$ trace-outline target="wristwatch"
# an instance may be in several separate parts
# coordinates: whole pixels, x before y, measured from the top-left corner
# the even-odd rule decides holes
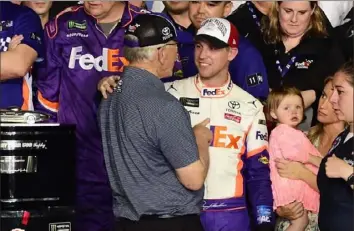
[[[354,173],[352,173],[347,179],[347,184],[351,185],[350,186],[354,185]]]

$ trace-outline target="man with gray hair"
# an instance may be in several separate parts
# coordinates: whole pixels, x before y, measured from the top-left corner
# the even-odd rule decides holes
[[[199,219],[204,191],[203,185],[209,166],[209,147],[212,137],[211,131],[206,126],[209,122],[208,118],[192,129],[189,114],[175,97],[165,91],[164,85],[160,79],[171,75],[177,55],[176,30],[173,24],[161,15],[146,14],[137,16],[128,27],[124,40],[125,46],[124,50],[125,58],[131,63],[125,69],[113,93],[109,95],[107,99],[102,102],[100,110],[100,123],[102,134],[105,161],[113,195],[113,208],[115,216],[118,220],[116,230],[122,231],[147,230],[160,231],[164,230],[175,231],[196,231],[203,230]]]

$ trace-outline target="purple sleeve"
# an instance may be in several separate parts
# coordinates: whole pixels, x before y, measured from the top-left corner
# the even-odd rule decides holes
[[[37,81],[38,93],[37,91],[38,103],[36,106],[36,110],[42,111],[47,113],[52,116],[53,121],[56,121],[57,114],[59,109],[59,95],[60,91],[61,75],[60,50],[58,47],[58,39],[57,35],[58,31],[53,20],[46,25],[44,36],[44,41],[46,45],[45,63],[39,67],[38,72]],[[53,32],[53,28],[56,30]]]

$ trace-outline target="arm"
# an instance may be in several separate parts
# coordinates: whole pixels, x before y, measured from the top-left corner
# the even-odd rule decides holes
[[[307,91],[302,91],[301,93],[304,100],[305,108],[306,109],[308,108],[315,102],[316,98],[316,92],[313,90],[305,90]]]
[[[256,116],[255,116],[247,137],[247,154],[245,162],[246,171],[245,174],[247,194],[251,207],[252,219],[254,226],[267,226],[268,228],[272,228],[274,219],[273,210],[273,200],[270,177],[269,160],[269,155],[267,150],[268,146],[268,134],[267,127],[258,121],[266,119],[262,111],[262,107],[258,101],[257,105],[260,109]]]
[[[54,21],[52,21],[47,24],[45,28],[44,41],[46,45],[46,55],[45,63],[38,68],[37,85],[38,90],[37,94],[38,102],[35,106],[35,109],[41,111],[45,112],[51,115],[53,121],[57,121],[57,113],[59,109],[59,98],[61,79],[61,69],[62,67],[60,62],[61,58],[61,53],[59,48],[58,37],[57,37],[59,33]],[[55,28],[55,31],[51,33],[49,28]],[[52,34],[55,35],[57,36],[52,36]]]
[[[317,156],[315,156],[311,154],[309,154],[309,158],[308,163],[309,163],[319,168],[322,160],[324,158]]]
[[[29,11],[21,14],[14,23],[14,35],[23,35],[23,39],[20,44],[16,48],[9,51],[1,52],[0,75],[0,80],[3,81],[9,79],[20,78],[24,77],[35,61],[41,61],[43,56],[43,34],[40,20],[38,16],[33,11]]]
[[[182,185],[191,190],[198,190],[202,188],[208,170],[209,156],[209,152],[208,135],[205,136],[203,141],[203,136],[196,139],[191,124],[188,112],[186,112],[182,105],[177,100],[161,106],[160,111],[156,119],[157,134],[159,141],[159,146],[163,154],[175,170],[178,178]],[[206,132],[205,130],[198,133],[199,134]]]

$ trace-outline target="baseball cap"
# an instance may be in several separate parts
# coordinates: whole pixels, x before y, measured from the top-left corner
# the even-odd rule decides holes
[[[177,39],[177,33],[175,27],[172,22],[163,16],[158,14],[138,14],[132,21],[128,26],[128,28],[125,34],[128,35],[132,35],[136,37],[138,41],[137,42],[125,39],[124,44],[129,47],[143,47],[156,45],[160,44],[164,44],[170,41]]]
[[[195,39],[197,41],[203,40],[208,42],[211,46],[217,49],[228,47],[237,48],[239,43],[239,33],[235,26],[225,19],[221,18],[210,18],[203,21],[200,28],[197,32]]]

